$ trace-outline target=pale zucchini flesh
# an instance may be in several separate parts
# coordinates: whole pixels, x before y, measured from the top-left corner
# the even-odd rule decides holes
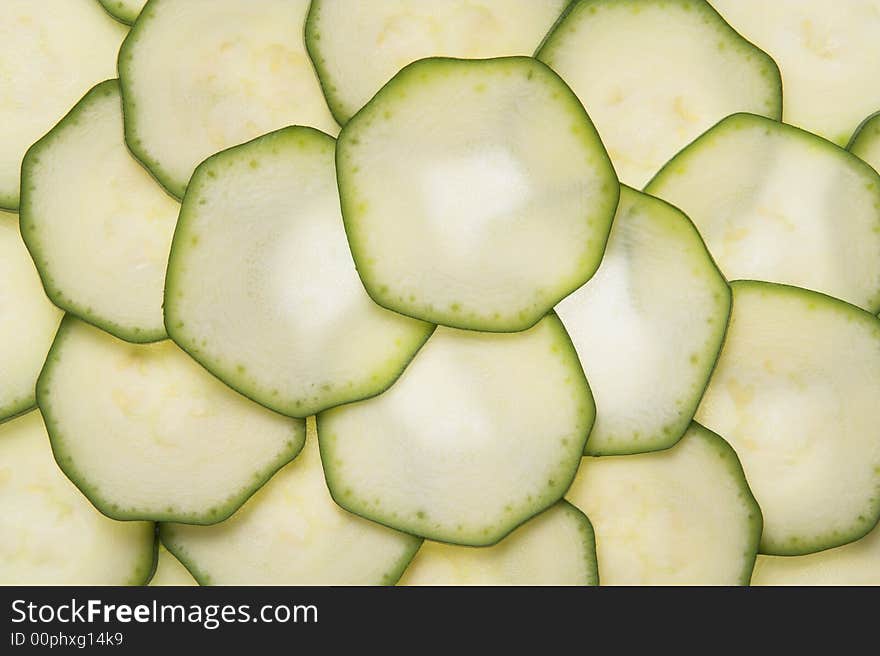
[[[119,21],[130,25],[134,22],[148,0],[99,0],[101,4],[108,13]]]
[[[0,421],[26,411],[35,405],[35,385],[63,313],[46,297],[37,272],[19,232],[19,217],[13,214],[0,211]]]
[[[196,586],[198,583],[180,561],[159,541],[158,548],[157,564],[155,572],[149,583],[150,586]]]
[[[46,430],[39,412],[34,411],[0,425],[0,572],[0,585],[141,585],[151,576],[154,565],[154,525],[150,522],[120,522],[102,515],[63,474],[54,460]]]
[[[737,452],[765,519],[760,552],[775,555],[801,555],[842,545],[864,536],[880,518],[880,381],[880,320],[861,309],[825,295],[783,285],[749,281],[733,281],[733,310],[724,347],[695,419],[723,436]]]
[[[538,322],[559,300],[588,280],[599,265],[620,190],[606,152],[581,104],[554,72],[536,60],[520,56],[486,60],[424,59],[404,67],[343,129],[337,147],[337,169],[345,227],[358,271],[370,296],[383,307],[427,321],[459,328],[498,332],[521,331]],[[455,98],[455,111],[450,111],[449,98]]]
[[[309,419],[306,443],[300,456],[280,471],[233,516],[220,524],[204,527],[180,524],[163,524],[160,529],[163,541],[203,585],[390,585],[396,582],[418,548],[421,540],[365,520],[342,509],[333,502],[325,484],[314,421]]]
[[[730,307],[730,289],[709,255],[697,231],[685,215],[672,206],[624,186],[602,265],[592,279],[557,305],[556,311],[571,337],[590,384],[597,406],[596,421],[586,447],[587,455],[621,455],[669,448],[685,433],[702,396],[722,344]]]
[[[600,581],[604,585],[747,585],[754,565],[762,528],[761,511],[752,495],[734,451],[718,435],[693,423],[683,438],[672,448],[654,453],[596,458],[586,456],[566,498],[589,516],[595,530]]]
[[[162,310],[165,270],[179,206],[131,156],[124,142],[122,108],[117,80],[108,80],[91,89],[59,124],[27,151],[22,167],[21,232],[34,259],[48,295],[57,306],[127,341],[148,342],[166,338]]]
[[[863,121],[852,137],[847,147],[848,150],[868,164],[877,171],[880,172],[880,112],[876,112]]]
[[[723,117],[736,112],[751,112],[779,119],[782,111],[782,91],[779,71],[772,59],[733,30],[704,0],[580,0],[552,32],[536,56],[560,74],[586,106],[606,146],[622,182],[637,188],[642,188],[671,156]]]
[[[315,64],[329,107],[342,126],[396,73],[407,64],[426,57],[438,56],[474,59],[519,55],[531,55],[564,9],[568,0],[394,0],[368,3],[343,0],[313,0],[305,30],[306,45]]]
[[[329,112],[303,41],[303,29],[310,0],[263,0],[254,3],[237,0],[153,0],[144,7],[119,52],[119,71],[125,110],[126,141],[134,154],[171,193],[181,198],[195,166],[213,153],[289,124],[307,125],[335,135],[339,129]]]
[[[565,501],[560,502],[520,526],[495,545],[486,547],[468,547],[428,541],[424,542],[400,581],[399,585],[598,585],[598,574],[593,529],[587,517],[579,510]]]
[[[647,191],[681,208],[693,220],[719,266],[728,279],[751,279],[795,285],[828,294],[875,313],[880,307],[880,175],[855,156],[821,138],[794,127],[754,115],[739,114],[724,119],[671,160],[648,186]]]
[[[226,518],[281,467],[296,456],[304,443],[304,422],[277,415],[227,388],[168,340],[146,345],[129,344],[69,315],[63,321],[37,384],[37,402],[46,420],[55,457],[66,474],[103,513],[117,519],[146,519],[211,524]]]
[[[172,338],[210,371],[243,394],[276,411],[301,418],[333,406],[372,396],[389,387],[432,332],[434,326],[394,313],[375,304],[363,289],[350,254],[339,207],[334,162],[334,139],[306,127],[290,127],[215,155],[199,166],[187,191],[172,247],[165,298],[165,321]]]
[[[511,334],[483,333],[439,327],[396,383],[380,396],[319,413],[318,430],[328,485],[335,501],[345,508],[367,518],[410,533],[439,541],[476,546],[492,545],[524,521],[559,501],[573,478],[595,415],[595,406],[573,347],[559,319],[552,313],[528,331]]]
[[[114,20],[95,1],[45,0],[4,0],[0,5],[0,148],[0,209],[16,210],[19,205],[19,178],[22,159],[28,147],[51,128],[86,91],[100,81],[115,76],[117,52],[128,30],[125,26]]]

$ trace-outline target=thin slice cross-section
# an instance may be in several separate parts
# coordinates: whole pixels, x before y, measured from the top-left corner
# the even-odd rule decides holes
[[[555,28],[536,56],[560,74],[587,107],[607,147],[622,182],[641,189],[670,157],[720,119],[735,112],[751,112],[779,119],[782,111],[782,90],[779,69],[770,57],[738,34],[703,0],[580,0]]]
[[[154,565],[154,525],[150,522],[120,522],[102,515],[63,474],[54,460],[46,430],[39,412],[34,411],[0,425],[0,536],[0,585],[142,585],[151,576]]]
[[[118,20],[129,25],[133,23],[136,19],[145,5],[147,0],[99,0],[104,9],[112,16]]]
[[[600,580],[603,585],[747,585],[754,565],[762,528],[761,512],[750,491],[736,454],[719,436],[693,423],[683,438],[673,448],[653,453],[585,459],[566,498],[590,516],[596,533]]]
[[[868,164],[877,171],[880,172],[880,110],[871,115],[863,121],[853,135],[847,147],[848,150]]]
[[[158,553],[156,570],[149,583],[150,586],[196,586],[198,583],[180,561],[159,541],[158,548]]]
[[[148,342],[166,338],[162,309],[165,272],[179,206],[131,156],[124,143],[122,108],[117,80],[108,80],[91,89],[60,123],[29,149],[22,166],[21,230],[49,296],[57,306],[127,341]]]
[[[333,134],[339,130],[329,111],[303,41],[303,28],[310,0],[263,0],[254,3],[235,0],[153,0],[144,7],[119,53],[119,73],[124,102],[126,139],[133,153],[174,196],[182,197],[194,168],[210,154],[291,124],[311,126]]]
[[[306,45],[314,62],[331,111],[342,126],[399,70],[413,61],[431,56],[482,58],[532,54],[565,8],[568,0],[433,0],[385,0],[371,3],[346,0],[313,0],[305,29]]]
[[[669,448],[685,433],[702,396],[721,347],[730,308],[730,289],[709,255],[696,229],[682,212],[664,202],[624,186],[603,262],[593,279],[558,304],[556,311],[568,330],[593,391],[598,414],[585,451],[590,455],[621,455]]]
[[[350,254],[339,206],[334,163],[334,139],[311,128],[291,126],[215,155],[199,166],[186,194],[172,247],[165,298],[165,320],[170,336],[210,371],[243,394],[276,411],[303,418],[326,408],[379,394],[395,380],[432,331],[434,326],[390,311],[375,304],[363,289]]]
[[[495,545],[487,547],[471,547],[425,541],[400,581],[402,585],[598,585],[598,575],[594,533],[588,518],[579,510],[565,501],[560,502],[523,524]]]
[[[682,209],[694,222],[723,273],[730,279],[752,279],[794,285],[829,294],[875,313],[880,307],[880,175],[858,158],[826,140],[795,127],[750,114],[739,114],[726,118],[673,158],[645,189]]]
[[[873,528],[880,516],[880,358],[880,320],[861,309],[825,295],[784,285],[750,281],[733,281],[733,309],[725,345],[695,419],[723,436],[739,454],[751,487],[763,511],[765,523],[760,551],[773,555],[799,555],[839,546],[860,538]]]
[[[192,360],[169,340],[141,346],[125,342],[69,315],[62,322],[37,386],[37,400],[47,425],[55,457],[63,470],[101,512],[116,519],[145,519],[209,524],[224,520],[281,467],[295,457],[302,447],[305,431],[304,422],[273,413],[229,389]]]
[[[392,585],[397,581],[421,543],[420,539],[365,520],[342,509],[332,501],[325,484],[314,421],[309,419],[306,443],[300,456],[284,468],[231,518],[217,525],[206,527],[177,524],[162,524],[161,535],[164,543],[188,568],[202,585]]]
[[[575,474],[595,415],[593,400],[571,342],[558,318],[552,313],[528,331],[512,334],[483,333],[439,327],[396,383],[379,397],[332,409],[318,415],[318,429],[328,486],[334,499],[346,509],[389,526],[438,541],[475,546],[494,544],[523,522],[554,504],[563,496]]]

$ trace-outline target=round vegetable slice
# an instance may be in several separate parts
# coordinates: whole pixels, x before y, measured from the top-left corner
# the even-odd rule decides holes
[[[172,554],[167,549],[160,541],[158,547],[158,554],[156,571],[149,583],[150,586],[196,586],[198,584],[180,561]]]
[[[458,328],[504,332],[524,330],[539,320],[555,303],[589,279],[599,265],[620,190],[604,149],[580,102],[551,70],[531,58],[512,57],[486,60],[423,59],[402,69],[344,128],[337,145],[337,166],[343,215],[354,260],[369,295],[382,306],[413,317]]]
[[[641,189],[669,158],[717,121],[734,112],[747,111],[780,119],[782,108],[782,90],[779,70],[771,58],[733,30],[704,0],[580,0],[552,32],[536,56],[559,73],[588,108],[622,181]]]
[[[0,421],[34,407],[36,382],[63,314],[49,301],[42,288],[38,274],[21,238],[18,216],[0,211],[0,382]]]
[[[117,519],[148,519],[206,524],[224,520],[281,467],[297,455],[304,441],[304,422],[280,416],[235,393],[206,372],[169,340],[143,346],[127,343],[68,315],[63,320],[37,385],[37,402],[44,416],[57,462],[68,476],[102,513]]]
[[[133,153],[171,193],[181,198],[195,166],[213,153],[290,124],[309,125],[334,134],[339,130],[327,107],[303,41],[303,31],[309,0],[263,0],[259,3],[236,0],[153,0],[144,7],[119,53],[119,72],[124,102],[126,139]]]
[[[876,112],[864,120],[853,135],[847,147],[849,151],[873,167],[876,171],[880,171],[880,112]]]
[[[147,0],[99,0],[104,9],[112,16],[118,20],[129,25],[133,23],[136,19],[145,5]]]
[[[306,45],[315,64],[328,103],[337,121],[343,125],[396,73],[407,64],[429,56],[479,58],[532,54],[567,4],[567,0],[437,0],[427,3],[422,0],[387,0],[377,3],[353,3],[346,0],[313,0],[305,30]]]
[[[880,71],[880,41],[876,36],[880,26],[880,12],[874,0],[848,0],[842,3],[823,0],[777,0],[769,3],[764,0],[711,0],[714,6],[734,28],[771,55],[780,67],[785,90],[784,120],[822,136],[842,146],[846,144],[850,135],[864,116],[880,107],[880,89],[875,83]]]
[[[760,551],[775,555],[798,555],[838,546],[862,537],[876,524],[880,513],[880,408],[876,401],[880,394],[880,320],[859,308],[818,293],[783,285],[749,281],[733,282],[733,309],[725,345],[695,419],[725,437],[737,452],[766,519]]]
[[[622,186],[620,202],[602,264],[593,279],[559,303],[556,311],[568,330],[590,382],[597,406],[597,418],[585,450],[588,455],[617,455],[665,449],[677,442],[687,429],[702,396],[722,344],[730,307],[730,292],[692,223],[680,211],[664,202]]]
[[[598,576],[593,529],[587,517],[571,504],[561,501],[519,527],[498,543],[488,547],[466,547],[437,542],[424,542],[401,580],[400,585],[598,585]]]
[[[603,585],[747,585],[752,571],[762,530],[761,512],[750,491],[736,454],[719,436],[693,423],[685,435],[675,446],[664,451],[645,454],[584,459],[566,498],[590,516],[596,533],[600,580]]]
[[[117,80],[108,80],[91,89],[61,122],[29,150],[22,165],[21,231],[37,266],[48,294],[56,305],[127,341],[148,342],[166,338],[162,310],[164,280],[171,240],[180,207],[130,155],[124,143],[122,110]]]
[[[880,585],[880,526],[861,539],[843,546],[813,554],[791,557],[759,555],[752,578],[752,585],[794,585],[805,586],[828,585]]]
[[[99,513],[59,469],[53,458],[45,427],[39,412],[34,411],[0,425],[0,536],[0,585],[141,585],[151,576],[154,565],[154,525],[149,522],[118,522]]]
[[[681,208],[694,222],[727,279],[752,279],[796,285],[832,295],[874,312],[880,309],[880,177],[870,166],[828,141],[794,127],[749,114],[738,114],[723,120],[670,161],[645,190]]]
[[[302,454],[293,462],[285,467],[231,518],[217,525],[206,527],[177,524],[163,524],[160,529],[163,541],[203,585],[390,585],[396,582],[418,548],[421,540],[365,520],[349,513],[337,506],[327,492],[313,419],[308,420],[308,435]]]
[[[318,429],[329,490],[338,504],[355,513],[403,531],[441,541],[476,546],[494,544],[521,523],[559,501],[573,478],[596,413],[592,398],[573,347],[559,319],[552,313],[528,331],[512,334],[491,334],[439,327],[400,378],[388,391],[374,398],[325,411],[318,415]]]
[[[165,298],[165,316],[170,336],[210,371],[247,396],[283,414],[305,417],[323,409],[378,394],[393,382],[432,332],[432,325],[393,313],[375,304],[364,291],[352,261],[340,213],[334,165],[334,139],[306,127],[290,127],[215,155],[198,167],[186,195],[173,244]]]
[[[0,91],[0,208],[16,210],[19,204],[19,182],[21,162],[27,148],[50,128],[94,84],[115,75],[117,51],[128,30],[104,12],[98,3],[90,1],[46,0],[4,0],[0,5],[0,70],[2,74]]]

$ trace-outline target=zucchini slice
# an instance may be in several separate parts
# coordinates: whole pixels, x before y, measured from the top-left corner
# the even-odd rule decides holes
[[[602,264],[593,279],[563,300],[555,309],[571,337],[590,382],[597,406],[597,417],[586,448],[587,455],[617,455],[658,450],[671,446],[685,433],[702,396],[722,344],[730,307],[730,289],[709,255],[696,229],[684,214],[664,202],[622,186],[620,202]]]
[[[119,53],[119,74],[124,104],[126,140],[133,153],[174,196],[182,197],[195,166],[215,152],[290,124],[308,125],[333,134],[339,130],[328,109],[303,41],[303,29],[310,0],[263,0],[254,3],[237,0],[153,0],[144,7]]]
[[[876,112],[864,120],[853,135],[847,147],[848,150],[871,166],[880,173],[880,112]]]
[[[752,578],[752,585],[794,585],[805,586],[828,585],[880,585],[880,527],[874,529],[866,536],[849,544],[810,555],[788,557],[759,555]]]
[[[826,140],[785,124],[750,114],[739,114],[726,118],[673,158],[647,187],[646,191],[679,207],[693,220],[727,279],[753,279],[794,285],[829,294],[874,312],[880,309],[880,175],[861,160]]]
[[[291,126],[215,155],[199,166],[186,193],[172,248],[165,297],[165,318],[170,336],[212,373],[243,394],[276,411],[303,418],[323,409],[381,393],[396,379],[433,330],[432,325],[393,313],[375,304],[364,291],[352,261],[340,213],[334,163],[334,139],[311,128]]]
[[[788,286],[754,281],[733,282],[733,310],[724,349],[695,419],[726,438],[739,455],[750,484],[763,511],[765,522],[761,552],[774,555],[799,555],[839,546],[860,538],[873,528],[880,516],[880,378],[880,320],[861,309],[822,294]]]
[[[306,46],[314,62],[331,111],[340,125],[344,125],[393,75],[406,65],[419,59],[434,56],[481,58],[532,54],[565,7],[569,0],[417,0],[384,0],[380,2],[351,2],[347,0],[313,0],[305,29]]]
[[[40,279],[19,232],[19,220],[16,215],[0,211],[0,421],[26,411],[35,405],[35,384],[63,314],[47,298],[41,285]]]
[[[108,80],[91,89],[61,122],[28,150],[22,165],[21,233],[34,259],[48,295],[57,306],[127,341],[148,342],[166,338],[162,310],[165,269],[179,206],[130,155],[124,143],[122,110],[117,80]]]
[[[160,541],[158,544],[158,554],[156,570],[149,584],[151,586],[197,586],[198,584],[193,577],[184,566]]]
[[[116,519],[146,519],[207,524],[224,520],[281,467],[296,456],[304,441],[304,422],[280,416],[235,393],[210,375],[168,340],[147,345],[131,345],[69,315],[64,318],[37,384],[37,402],[44,416],[56,458],[62,469],[102,513]]]
[[[440,541],[475,546],[494,544],[523,522],[560,500],[575,474],[595,415],[595,406],[574,349],[559,319],[552,313],[528,331],[512,334],[479,333],[439,327],[396,383],[381,396],[319,413],[317,420],[323,461],[331,494],[339,505],[364,517],[413,534]]]
[[[596,533],[600,580],[603,585],[747,585],[754,565],[762,528],[761,511],[750,491],[736,454],[719,435],[692,423],[685,436],[671,449],[646,454],[585,459],[566,498],[590,516]]]
[[[383,307],[423,320],[459,328],[498,332],[521,331],[533,325],[562,298],[588,280],[599,265],[619,195],[616,177],[595,129],[576,97],[550,69],[530,57],[512,57],[486,60],[424,59],[405,67],[343,128],[337,147],[337,167],[345,226],[359,274],[370,296]]]
[[[19,183],[21,162],[27,148],[50,128],[94,84],[115,75],[117,53],[128,29],[108,15],[97,2],[77,0],[4,0],[0,5],[0,145],[0,209],[16,210],[19,205]]]
[[[782,111],[782,90],[779,70],[771,58],[732,29],[704,0],[580,0],[552,32],[536,56],[560,74],[587,107],[610,154],[622,182],[641,189],[670,157],[716,122],[731,113],[747,111],[779,119]]]
[[[150,522],[119,522],[100,514],[64,475],[54,460],[40,412],[34,411],[0,425],[0,536],[0,585],[141,585],[151,576],[154,565],[154,525]]]
[[[579,510],[565,501],[560,502],[523,524],[494,546],[484,547],[466,547],[437,542],[424,542],[400,581],[400,585],[598,585],[598,577],[594,533],[588,518]]]
[[[846,144],[852,132],[864,116],[880,107],[880,89],[876,82],[880,72],[880,12],[875,0],[847,0],[843,3],[823,0],[710,0],[715,7],[733,27],[772,56],[781,70],[785,93],[783,120],[820,135],[842,146]]]
[[[112,16],[123,23],[130,25],[134,22],[142,10],[147,0],[99,0],[104,9]]]
[[[419,547],[421,540],[362,519],[343,510],[332,501],[325,484],[314,421],[309,419],[306,443],[300,456],[284,468],[231,518],[217,525],[206,527],[178,524],[164,524],[159,528],[163,541],[203,585],[390,585],[396,582]]]

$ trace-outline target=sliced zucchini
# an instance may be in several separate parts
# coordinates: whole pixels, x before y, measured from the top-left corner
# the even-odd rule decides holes
[[[859,540],[843,546],[804,556],[788,557],[759,555],[752,578],[752,585],[794,585],[805,586],[828,585],[880,585],[880,526]]]
[[[672,448],[654,453],[596,458],[586,457],[566,498],[590,516],[596,533],[600,580],[603,585],[747,585],[753,568],[762,529],[761,511],[750,491],[736,454],[719,436],[693,423],[683,438]]]
[[[853,135],[847,147],[849,151],[873,167],[876,171],[880,171],[880,112],[876,112],[863,121]]]
[[[69,315],[63,320],[37,385],[37,402],[45,418],[55,456],[61,468],[102,513],[116,519],[146,519],[207,524],[224,520],[281,467],[296,456],[304,441],[304,422],[279,416],[230,390],[205,371],[169,341],[146,345],[131,345]]]
[[[782,90],[779,70],[771,58],[732,29],[704,0],[580,0],[552,32],[536,56],[560,74],[587,107],[607,147],[621,180],[632,187],[642,188],[670,157],[717,121],[734,112],[751,112],[779,119],[782,111]]]
[[[63,314],[49,301],[42,288],[38,274],[21,238],[18,216],[0,211],[0,421],[28,410],[35,405],[35,384]]]
[[[459,328],[503,332],[524,330],[537,322],[559,300],[588,280],[599,265],[620,191],[608,157],[583,107],[560,79],[542,63],[524,56],[483,60],[425,59],[405,67],[344,127],[337,146],[337,166],[343,216],[355,263],[369,295],[383,307],[424,320]]]
[[[150,586],[194,586],[199,585],[179,560],[159,541],[158,548],[158,555],[156,571],[149,583]]]
[[[141,585],[151,576],[154,565],[154,525],[150,522],[121,522],[110,519],[99,513],[64,475],[53,459],[45,427],[39,412],[34,411],[0,425],[0,564],[0,585]]]
[[[733,309],[725,345],[695,419],[724,436],[739,455],[751,486],[764,514],[765,524],[761,547],[762,554],[799,555],[843,545],[864,536],[880,518],[880,391],[880,320],[859,308],[818,293],[782,285],[750,281],[733,282]]]
[[[722,344],[730,307],[729,288],[709,255],[697,231],[685,215],[672,206],[624,186],[603,261],[595,276],[585,285],[567,297],[555,308],[571,337],[590,382],[597,406],[597,417],[586,448],[587,455],[617,455],[665,449],[674,444],[685,433],[702,396]]]
[[[291,126],[209,158],[196,171],[186,195],[174,239],[165,296],[165,320],[172,338],[210,371],[243,394],[276,411],[304,418],[326,408],[379,394],[395,380],[432,331],[434,326],[393,313],[375,304],[364,291],[352,261],[340,213],[334,163],[334,139],[311,128]]]
[[[0,209],[16,210],[19,205],[19,179],[21,162],[27,148],[42,135],[94,84],[115,75],[117,51],[128,30],[125,26],[114,20],[96,2],[59,0],[36,2],[32,0],[4,0],[0,5],[0,145]]]
[[[318,415],[318,430],[328,486],[337,504],[361,516],[416,535],[456,544],[483,546],[497,542],[524,521],[559,501],[573,478],[595,415],[592,396],[571,342],[558,318],[552,313],[526,332],[496,335],[439,327],[396,383],[387,392],[372,399],[331,409]]]
[[[206,527],[178,524],[162,524],[160,531],[164,542],[203,585],[390,585],[396,582],[419,547],[420,539],[378,525],[346,512],[335,504],[328,493],[323,474],[314,420],[309,418],[307,442],[300,456],[284,468],[231,518],[214,526]]]
[[[91,89],[63,120],[27,152],[22,166],[21,217],[22,234],[34,259],[50,299],[61,308],[127,341],[148,342],[166,338],[162,310],[165,269],[179,206],[130,155],[124,143],[122,110],[117,80],[108,80]]]
[[[880,10],[875,0],[848,0],[844,3],[819,0],[711,0],[715,7],[733,27],[772,56],[781,70],[785,91],[784,120],[844,146],[855,128],[866,114],[880,107],[880,87],[875,83],[880,71],[880,41],[876,38],[880,27]]]
[[[313,0],[305,29],[306,45],[318,72],[327,101],[336,120],[343,125],[396,73],[407,64],[426,57],[437,56],[468,58],[483,58],[532,54],[567,4],[568,0],[436,0],[429,3],[422,0],[386,0],[376,3],[353,3],[346,0]]]
[[[880,308],[880,175],[856,157],[821,138],[788,125],[750,114],[739,114],[724,119],[669,162],[645,190],[681,208],[694,222],[727,279],[752,279],[796,285],[828,294],[875,312]]]
[[[593,529],[587,517],[575,507],[564,501],[560,502],[523,524],[494,546],[484,547],[457,546],[438,542],[424,542],[400,581],[402,585],[598,585],[598,574]]]
[[[290,124],[309,125],[333,134],[339,130],[327,107],[303,40],[303,30],[310,0],[263,0],[254,3],[237,0],[153,0],[144,7],[119,53],[119,73],[124,103],[126,140],[133,153],[171,193],[181,198],[195,166],[213,153]]]
[[[119,21],[130,25],[134,22],[145,5],[147,0],[99,0],[101,4],[108,13]]]

